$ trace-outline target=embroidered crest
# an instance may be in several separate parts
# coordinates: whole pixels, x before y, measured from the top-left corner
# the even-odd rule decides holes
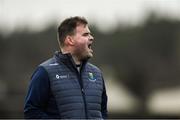
[[[89,72],[88,75],[88,79],[93,82],[97,81],[96,80],[96,78],[95,78],[93,73]]]

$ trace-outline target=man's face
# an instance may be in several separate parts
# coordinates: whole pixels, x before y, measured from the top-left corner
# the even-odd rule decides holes
[[[93,51],[91,47],[92,44],[94,39],[90,32],[90,31],[87,25],[86,25],[81,24],[77,26],[75,30],[75,35],[73,35],[73,38],[75,42],[74,47],[74,54],[79,60],[83,60],[93,57]]]

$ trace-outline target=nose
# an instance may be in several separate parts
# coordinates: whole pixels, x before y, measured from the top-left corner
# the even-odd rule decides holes
[[[91,34],[90,37],[90,41],[94,41],[94,38]]]

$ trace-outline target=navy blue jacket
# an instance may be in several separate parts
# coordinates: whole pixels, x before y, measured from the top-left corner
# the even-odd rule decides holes
[[[36,70],[32,76],[27,95],[25,101],[24,112],[25,118],[60,118],[59,113],[57,106],[56,101],[52,93],[52,90],[51,90],[49,77],[47,72],[43,67],[39,66]],[[101,110],[103,118],[107,118],[107,98],[105,86],[103,83],[103,92],[102,97]],[[81,114],[80,112],[79,114]]]

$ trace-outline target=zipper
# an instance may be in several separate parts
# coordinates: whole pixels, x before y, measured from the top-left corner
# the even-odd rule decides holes
[[[83,98],[85,110],[85,115],[86,119],[88,119],[87,114],[87,110],[86,101],[84,89],[82,88],[81,90]]]
[[[85,111],[85,118],[88,119],[87,112],[87,108],[86,101],[85,92],[83,86],[82,76],[80,72],[79,77],[79,81],[81,89],[81,91],[83,99]]]
[[[67,56],[70,58],[70,62],[73,67],[74,71],[75,69],[78,80],[81,90],[81,92],[83,99],[84,106],[85,112],[85,119],[88,119],[87,112],[87,107],[85,94],[83,86],[82,76],[81,72],[82,74],[82,70],[84,66],[87,61],[83,61],[85,62],[81,64],[83,65],[81,66],[79,72],[78,69],[76,67],[74,60],[73,61],[72,56]],[[70,66],[69,66],[70,70],[72,67]]]
[[[78,72],[78,70],[75,65],[76,64],[73,64],[73,66],[76,72],[79,84],[81,89],[81,93],[83,98],[84,107],[85,111],[85,119],[88,119],[87,112],[87,107],[85,94],[83,86],[82,73],[81,75],[82,71],[82,70],[84,66],[83,64]],[[73,61],[72,59],[72,63],[74,63]]]

